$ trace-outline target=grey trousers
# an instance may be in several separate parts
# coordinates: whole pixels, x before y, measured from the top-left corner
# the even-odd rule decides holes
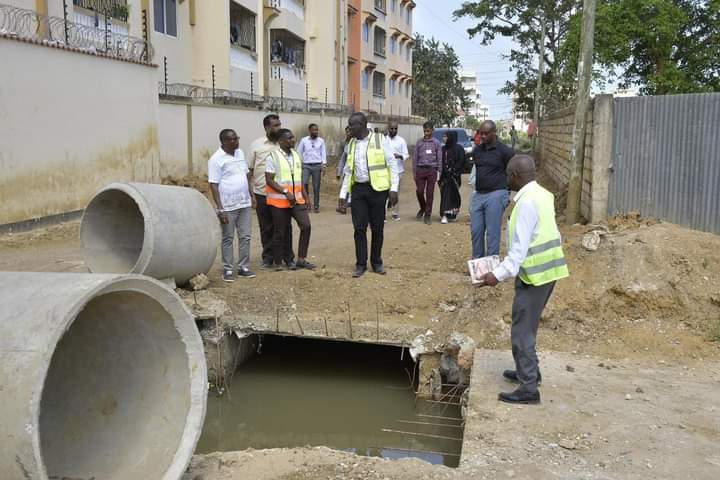
[[[517,375],[521,385],[520,389],[529,392],[536,392],[539,367],[536,351],[536,342],[537,332],[541,315],[554,289],[555,281],[541,286],[534,286],[526,284],[518,277],[515,282],[515,295],[512,308],[512,319],[511,336],[512,352],[516,367]]]
[[[226,212],[229,221],[227,225],[221,223],[222,235],[221,247],[223,270],[234,270],[234,253],[233,248],[235,232],[237,231],[239,242],[238,270],[248,268],[249,264],[252,223],[252,207],[248,207]]]
[[[302,168],[302,182],[309,196],[309,182],[312,177],[313,195],[313,207],[317,210],[319,208],[320,198],[320,189],[322,170],[322,164],[318,163],[319,164],[304,164]]]

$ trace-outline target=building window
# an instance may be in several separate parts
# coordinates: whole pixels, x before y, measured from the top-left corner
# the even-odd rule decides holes
[[[385,98],[385,74],[376,71],[373,76],[373,96]]]
[[[391,54],[395,54],[397,49],[397,41],[396,37],[391,37],[390,42],[390,52]]]
[[[411,9],[408,7],[406,10],[406,24],[409,25],[411,24]]]
[[[396,11],[397,5],[397,0],[391,0],[391,11],[394,12]]]
[[[374,0],[374,4],[375,8],[376,9],[384,13],[386,12],[386,0]]]
[[[412,50],[410,46],[409,45],[406,49],[406,59],[409,63],[411,60],[411,56]]]
[[[369,71],[365,68],[362,72],[361,78],[362,88],[366,90],[368,89],[369,85]]]
[[[270,31],[271,43],[271,63],[284,63],[292,67],[299,69],[305,69],[304,61],[305,43],[304,41],[287,30],[281,29],[273,29]]]
[[[245,48],[256,52],[256,15],[249,10],[231,1],[230,4],[230,44]]]
[[[394,79],[390,79],[388,82],[388,87],[389,95],[394,97],[396,88],[395,89],[396,82]]]
[[[374,51],[375,55],[378,55],[384,57],[386,56],[386,34],[384,30],[376,26],[374,29]]]
[[[410,97],[410,84],[406,84],[405,96],[408,98]]]
[[[402,59],[403,51],[403,43],[401,42],[400,41],[398,50],[398,54]]]
[[[177,37],[176,3],[176,0],[154,0],[154,21],[155,31],[172,36]]]
[[[369,24],[366,22],[362,24],[362,38],[364,42],[368,43],[369,41]]]

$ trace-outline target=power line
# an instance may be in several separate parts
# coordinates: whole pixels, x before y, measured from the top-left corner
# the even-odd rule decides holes
[[[440,20],[448,29],[459,37],[464,41],[472,41],[466,33],[468,32],[460,33],[451,25],[443,18],[443,16],[434,11],[424,4],[424,2],[420,2],[420,0],[416,0],[416,4],[424,8],[427,12],[431,14],[433,18]]]

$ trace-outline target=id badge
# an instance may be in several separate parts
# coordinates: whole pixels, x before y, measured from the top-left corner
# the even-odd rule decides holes
[[[430,155],[434,152],[430,149],[427,149],[426,152],[427,155]]]

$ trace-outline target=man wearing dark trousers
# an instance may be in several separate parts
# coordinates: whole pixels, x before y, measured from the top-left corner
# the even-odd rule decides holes
[[[419,206],[419,210],[416,216],[417,221],[424,221],[425,224],[431,224],[431,215],[435,186],[438,180],[442,167],[442,146],[440,142],[432,136],[434,127],[431,122],[426,122],[423,126],[424,136],[417,143],[413,152],[413,160],[412,164],[414,177],[416,184],[416,193]]]
[[[298,258],[295,268],[315,269],[315,265],[307,261],[307,256],[311,232],[311,225],[308,214],[309,200],[302,181],[302,161],[298,153],[294,148],[295,144],[295,138],[292,132],[286,129],[282,129],[277,132],[279,150],[274,150],[266,161],[266,181],[267,203],[271,208],[274,224],[273,246],[274,264],[276,271],[282,270],[282,256],[281,251],[286,242],[287,231],[291,228],[291,219],[294,218],[300,231],[300,236],[298,250]],[[290,265],[286,265],[290,269],[294,269]]]
[[[516,369],[503,372],[504,379],[521,384],[514,392],[499,393],[499,400],[508,403],[536,404],[540,402],[538,384],[541,379],[536,351],[536,340],[540,317],[553,291],[556,281],[568,277],[569,273],[561,245],[561,237],[555,220],[554,195],[535,182],[535,162],[529,155],[516,155],[510,161],[507,168],[507,178],[510,189],[517,192],[514,199],[515,204],[508,223],[508,255],[500,265],[482,277],[483,285],[496,286],[499,282],[515,277],[515,295],[512,308],[511,343]]]
[[[348,124],[352,138],[349,143],[343,182],[339,196],[337,212],[345,214],[347,210],[346,198],[350,192],[352,196],[352,215],[356,256],[356,267],[352,276],[356,278],[361,277],[367,270],[368,255],[367,240],[367,227],[370,225],[372,235],[370,257],[370,262],[374,272],[380,274],[385,274],[382,256],[382,252],[386,204],[394,206],[398,199],[398,178],[397,163],[389,142],[382,134],[371,132],[367,127],[367,118],[362,112],[356,112],[350,116]]]
[[[269,114],[262,120],[266,135],[255,140],[251,144],[248,159],[249,174],[252,178],[252,189],[256,202],[256,210],[260,231],[262,250],[262,268],[267,269],[273,267],[273,240],[274,226],[271,207],[266,202],[266,180],[265,173],[266,161],[272,152],[279,149],[277,141],[277,133],[282,127],[279,116],[275,114]],[[290,225],[286,234],[281,256],[289,269],[295,269],[294,254],[292,248],[292,226]]]

